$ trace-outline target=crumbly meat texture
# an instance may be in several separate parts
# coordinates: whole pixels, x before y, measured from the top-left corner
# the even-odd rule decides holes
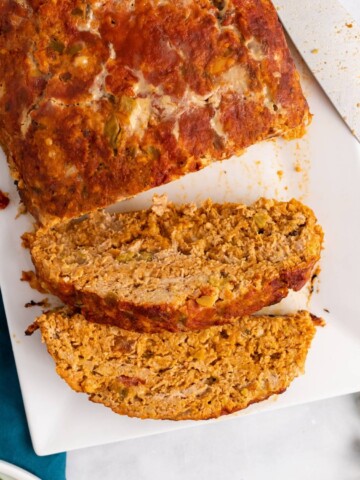
[[[176,2],[165,0],[89,0],[85,3],[81,0],[1,0],[0,5],[0,143],[7,154],[11,169],[26,207],[40,221],[47,224],[66,218],[71,218],[168,182],[188,173],[199,170],[213,161],[225,159],[264,139],[278,135],[301,136],[311,116],[274,7],[269,0],[180,0]]]
[[[111,326],[89,323],[79,314],[72,315],[64,310],[45,314],[37,320],[44,341],[56,364],[57,373],[76,391],[88,393],[92,401],[104,404],[120,414],[143,418],[181,420],[188,419],[197,420],[213,418],[245,408],[252,403],[261,401],[276,393],[283,393],[294,378],[303,372],[307,353],[315,332],[314,322],[309,312],[300,312],[294,315],[271,317],[246,317],[239,319],[232,325],[215,327],[199,332],[182,333],[142,334],[127,331]]]
[[[231,322],[238,317],[258,311],[263,307],[277,302],[287,295],[289,288],[299,290],[310,277],[315,263],[319,260],[323,234],[312,211],[294,199],[289,202],[261,199],[251,206],[236,204],[214,204],[209,200],[198,208],[193,204],[177,205],[162,202],[157,198],[152,209],[121,214],[97,213],[83,219],[60,224],[50,229],[40,228],[30,242],[31,254],[41,285],[62,299],[65,303],[79,308],[89,320],[117,325],[122,328],[144,332],[194,330]]]

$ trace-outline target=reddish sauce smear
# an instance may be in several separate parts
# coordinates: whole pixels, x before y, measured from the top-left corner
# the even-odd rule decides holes
[[[9,203],[9,199],[7,195],[0,190],[0,210],[1,210],[5,209],[8,205]]]

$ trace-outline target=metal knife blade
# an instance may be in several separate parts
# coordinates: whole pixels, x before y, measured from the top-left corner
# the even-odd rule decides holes
[[[341,4],[336,0],[273,0],[278,12],[281,22],[305,61],[324,91],[356,138],[360,143],[360,28]]]

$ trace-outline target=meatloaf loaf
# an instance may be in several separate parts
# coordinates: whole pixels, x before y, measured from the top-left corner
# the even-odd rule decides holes
[[[0,142],[6,153],[21,196],[29,211],[44,224],[80,215],[198,170],[212,162],[240,153],[248,146],[267,138],[279,135],[294,137],[302,134],[311,117],[275,10],[270,0],[121,0],[55,0],[1,0],[0,5]]]
[[[250,206],[232,203],[214,204],[209,200],[198,208],[194,204],[174,205],[157,196],[152,209],[120,214],[110,214],[103,211],[82,219],[63,222],[51,228],[40,228],[30,241],[31,255],[42,286],[61,298],[65,303],[79,308],[87,319],[116,325],[122,328],[145,332],[195,330],[231,322],[235,318],[258,311],[263,307],[277,302],[287,295],[289,289],[299,290],[310,277],[313,268],[320,256],[323,234],[312,211],[297,201],[284,202],[262,199]]]
[[[276,393],[283,393],[294,378],[303,372],[306,356],[319,319],[313,318],[307,311],[289,316],[265,317],[245,317],[237,320],[234,324],[210,328],[199,332],[146,334],[125,331],[117,327],[87,322],[80,314],[71,314],[66,309],[42,315],[37,321],[49,352],[55,361],[57,373],[76,391],[88,393],[92,401],[104,404],[118,413],[133,417],[178,420],[191,419],[195,420],[216,417],[242,409],[252,403],[261,401]]]

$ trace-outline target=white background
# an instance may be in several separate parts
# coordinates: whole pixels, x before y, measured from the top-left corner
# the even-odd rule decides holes
[[[360,480],[360,394],[348,396],[246,417],[238,420],[217,423],[145,438],[70,452],[67,461],[67,480],[73,480],[175,480],[179,479],[194,480],[261,480],[265,479],[292,480]],[[342,2],[360,23],[360,0],[342,0]]]

